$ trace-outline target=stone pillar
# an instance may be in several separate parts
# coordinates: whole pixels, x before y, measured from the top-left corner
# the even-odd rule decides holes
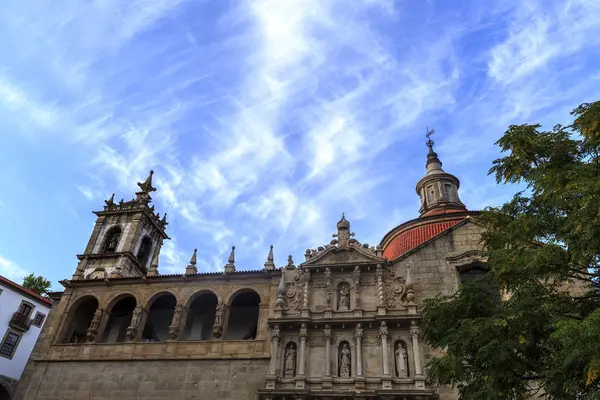
[[[323,389],[331,389],[333,380],[331,374],[331,330],[330,325],[326,325],[323,331],[324,332],[325,348],[325,375],[322,381],[322,385]]]
[[[382,265],[378,264],[376,268],[377,286],[377,315],[385,315],[386,313],[384,293],[383,279],[384,271]]]
[[[303,282],[302,304],[301,309],[301,317],[309,317],[309,296],[310,274],[310,270],[304,267],[302,276]]]
[[[389,334],[388,329],[384,320],[380,325],[379,335],[381,342],[382,366],[383,377],[382,378],[382,389],[392,389],[392,379],[389,372],[389,342],[388,344]]]
[[[421,363],[420,346],[419,342],[420,330],[417,325],[416,321],[411,321],[410,331],[410,335],[412,340],[412,344],[414,361],[415,369],[415,387],[420,389],[424,387],[424,383],[425,379],[423,375],[422,367]]]
[[[363,330],[361,324],[357,324],[355,334],[356,352],[355,350],[356,355],[355,360],[356,358],[356,366],[355,387],[358,389],[364,389],[366,380],[363,375],[362,354],[362,344]]]
[[[273,329],[271,336],[271,355],[268,374],[266,380],[266,389],[274,389],[276,382],[276,366],[278,358],[279,350],[281,339],[280,329],[277,324]]]
[[[296,388],[304,389],[306,380],[305,373],[305,358],[307,335],[307,328],[306,324],[302,324],[300,330],[299,334],[300,340],[300,348],[299,353],[298,364],[297,368],[298,372],[296,378]]]

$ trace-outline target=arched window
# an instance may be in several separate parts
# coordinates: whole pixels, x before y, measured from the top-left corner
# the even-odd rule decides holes
[[[150,254],[152,246],[152,242],[150,238],[151,237],[145,236],[142,240],[139,249],[138,248],[137,258],[142,267],[145,267],[148,261]]]
[[[462,265],[458,267],[458,271],[461,284],[467,284],[473,281],[483,277],[489,272],[489,267],[483,262],[479,261],[475,261],[468,264]],[[494,302],[501,302],[501,297],[500,290],[488,281],[484,282],[486,291],[491,295]]]
[[[189,308],[186,324],[182,337],[185,340],[209,340],[213,339],[213,326],[215,322],[216,309],[218,302],[217,296],[211,292],[203,292],[193,299]]]
[[[165,341],[169,339],[169,327],[172,322],[176,303],[176,299],[174,295],[170,293],[163,293],[156,297],[149,309],[147,318],[142,335],[142,341]]]
[[[68,325],[63,335],[62,342],[65,343],[84,343],[86,340],[86,332],[93,318],[99,303],[95,297],[87,297],[79,300],[79,304],[73,306],[73,308],[68,318]]]
[[[134,309],[136,308],[136,301],[134,297],[130,295],[125,295],[119,300],[108,310],[109,316],[103,336],[102,341],[107,343],[124,342],[126,338],[127,329],[132,319]]]
[[[410,377],[410,372],[408,358],[408,351],[406,343],[401,340],[397,340],[394,346],[395,373],[397,377]]]
[[[104,243],[103,249],[103,253],[113,253],[117,251],[118,246],[122,233],[122,231],[120,227],[117,226],[112,228],[106,233]]]
[[[252,340],[256,338],[258,323],[260,298],[258,294],[252,290],[243,291],[234,296],[233,300],[230,305],[227,329],[225,339],[232,340]]]

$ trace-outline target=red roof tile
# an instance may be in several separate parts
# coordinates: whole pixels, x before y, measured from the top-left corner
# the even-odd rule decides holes
[[[21,292],[33,297],[50,306],[54,303],[50,300],[29,289],[26,288],[21,285],[14,282],[0,275],[0,282],[2,282],[16,289]]]
[[[388,260],[392,260],[413,249],[462,221],[466,217],[462,216],[456,219],[440,221],[432,221],[428,223],[410,228],[405,231],[400,233],[390,241],[384,250],[383,254]]]

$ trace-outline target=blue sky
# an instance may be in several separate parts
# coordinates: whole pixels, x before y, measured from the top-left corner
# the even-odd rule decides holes
[[[462,179],[461,198],[471,210],[499,204],[511,197],[516,188],[497,186],[487,172],[498,153],[493,144],[510,124],[541,122],[547,127],[569,121],[569,112],[582,102],[597,100],[600,86],[600,4],[597,0],[415,1],[369,0],[140,0],[40,1],[7,0],[0,13],[0,274],[19,281],[27,272],[45,275],[53,281],[70,277],[90,235],[97,211],[111,194],[129,199],[150,168],[156,170],[154,202],[161,213],[168,212],[170,241],[162,248],[159,271],[182,274],[194,248],[198,247],[198,268],[206,271],[219,270],[226,263],[230,246],[235,244],[237,269],[261,269],[271,243],[275,246],[275,264],[283,266],[289,253],[300,263],[305,249],[328,242],[342,211],[346,212],[358,240],[375,245],[390,228],[418,214],[419,200],[413,188],[424,172],[426,126],[435,127],[436,148],[447,170]]]

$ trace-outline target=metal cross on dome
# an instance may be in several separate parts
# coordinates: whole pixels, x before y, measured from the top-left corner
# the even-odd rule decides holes
[[[435,133],[435,129],[433,127],[430,131],[428,127],[426,129],[426,136],[428,139],[426,143],[429,148],[432,148],[434,144],[433,139],[432,141],[431,136]]]

